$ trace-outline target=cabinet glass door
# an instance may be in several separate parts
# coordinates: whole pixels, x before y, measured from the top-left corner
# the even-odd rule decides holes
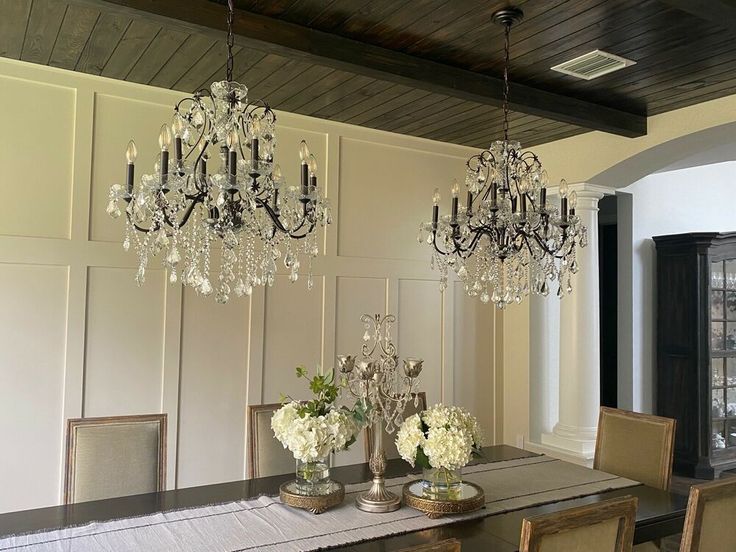
[[[711,330],[710,336],[711,344],[711,399],[712,447],[714,452],[724,452],[730,448],[729,454],[736,452],[736,260],[717,261],[711,264],[710,320]]]

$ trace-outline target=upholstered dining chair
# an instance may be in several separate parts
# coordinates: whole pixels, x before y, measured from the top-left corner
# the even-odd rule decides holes
[[[399,550],[398,552],[461,552],[461,542],[456,539],[452,538],[432,543],[422,544]]]
[[[251,405],[248,408],[249,439],[247,448],[248,472],[248,478],[264,477],[294,472],[295,468],[295,461],[292,453],[281,444],[275,437],[271,425],[271,418],[274,412],[283,405],[279,403]]]
[[[635,525],[635,518],[638,501],[636,497],[627,496],[538,516],[522,520],[520,552],[631,552]]]
[[[691,487],[689,497],[687,511],[680,548],[680,552],[713,552],[736,551],[736,478],[728,478]]]
[[[395,442],[396,436],[396,431],[390,434],[386,431],[384,426],[383,431],[383,446],[387,459],[396,459],[400,458]],[[418,392],[418,405],[414,407],[414,400],[409,401],[406,406],[402,417],[405,419],[412,415],[422,411],[427,408],[426,392]],[[372,453],[373,443],[373,434],[372,427],[367,427],[365,433],[365,449],[366,461],[369,461]]]
[[[669,490],[671,479],[676,421],[672,419],[627,411],[601,406],[593,468],[638,481],[646,485],[664,490]]]
[[[67,420],[64,500],[67,504],[164,490],[166,483],[166,446],[167,414],[162,414],[80,418]]]

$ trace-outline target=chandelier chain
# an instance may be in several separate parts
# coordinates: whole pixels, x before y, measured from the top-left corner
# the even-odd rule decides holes
[[[504,70],[503,76],[504,80],[503,95],[503,133],[504,141],[508,142],[509,138],[509,108],[508,104],[509,94],[509,76],[510,54],[510,40],[511,22],[509,22],[504,25]]]
[[[233,82],[233,56],[234,36],[233,32],[234,10],[234,0],[227,0],[228,7],[227,16],[227,41],[226,39],[227,49],[226,78],[227,82]]]

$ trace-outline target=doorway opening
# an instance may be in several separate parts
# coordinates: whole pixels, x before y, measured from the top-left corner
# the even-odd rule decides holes
[[[618,404],[618,360],[617,356],[618,328],[618,290],[617,201],[616,195],[603,197],[599,202],[599,218],[598,235],[599,257],[600,337],[600,405],[616,408]]]

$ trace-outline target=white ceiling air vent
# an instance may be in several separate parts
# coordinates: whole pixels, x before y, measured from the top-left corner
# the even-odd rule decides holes
[[[591,80],[601,76],[627,67],[636,63],[636,62],[610,53],[599,50],[593,51],[552,67],[551,69],[562,73],[586,80]]]

